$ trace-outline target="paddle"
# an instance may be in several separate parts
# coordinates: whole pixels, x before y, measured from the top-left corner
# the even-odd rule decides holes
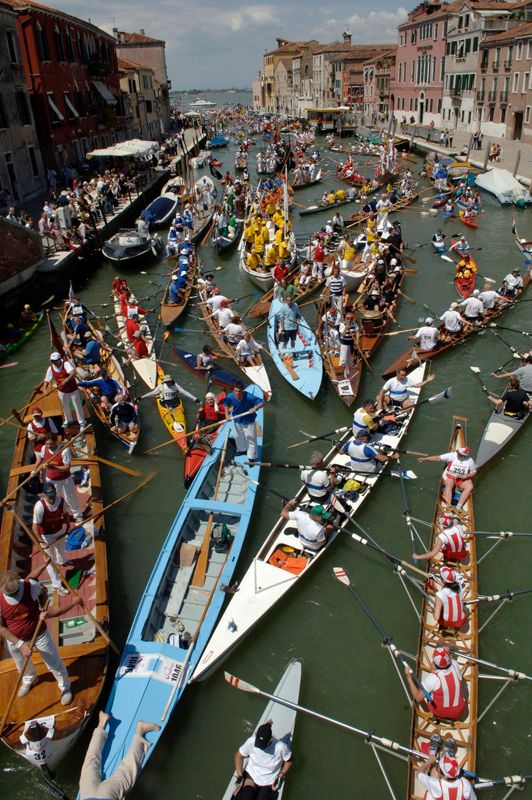
[[[19,362],[8,362],[10,363],[0,365],[0,369],[9,368],[13,367],[18,365]]]
[[[227,420],[224,419],[217,422],[212,423],[197,430],[190,432],[179,438],[184,439],[199,434],[205,431],[225,424]],[[144,454],[149,454],[176,441],[173,438],[147,450]],[[252,413],[257,410],[259,406],[252,407],[253,408],[234,416],[229,417],[231,420],[235,420]]]
[[[480,595],[473,599],[468,601],[463,601],[467,604],[478,604],[484,602],[488,603],[495,602],[506,599],[513,600],[514,597],[532,592],[532,588],[529,588],[512,591],[508,590],[504,593],[492,595]]]
[[[521,679],[532,681],[532,676],[529,676],[517,670],[510,668],[506,668],[488,661],[474,657],[466,651],[461,650],[454,646],[450,646],[450,650],[457,659],[461,658],[467,661],[483,665],[507,674],[512,678]]]
[[[24,411],[33,403],[38,404],[46,397],[53,393],[56,389],[56,385],[51,385],[47,391],[30,400],[27,404],[17,411],[16,412],[13,408],[13,412],[11,416],[3,420],[0,425],[0,430],[3,425],[7,424],[14,419],[18,419],[22,416]]]
[[[501,330],[517,333],[528,338],[532,338],[532,333],[526,331],[522,331],[508,327],[502,326],[495,323],[491,323],[488,327],[495,327]],[[525,302],[524,300],[520,302]]]
[[[513,536],[524,537],[532,537],[532,532],[524,532],[502,531],[495,532],[493,531],[468,531],[469,534],[484,536],[495,538],[503,538],[508,539]]]
[[[417,479],[417,475],[411,470],[407,470],[400,472],[394,471],[387,473],[360,471],[356,471],[355,475],[378,475],[381,477],[386,477],[403,478],[407,480],[413,480]],[[266,462],[244,462],[250,466],[257,465],[272,468],[295,469],[300,470],[313,469],[313,467],[306,465],[290,464]],[[348,466],[349,472],[353,471]]]
[[[403,500],[403,515],[405,519],[410,539],[412,555],[412,559],[414,563],[418,563],[417,559],[414,557],[416,552],[414,534],[414,530],[411,518],[411,508],[410,510],[408,499],[403,477],[402,476],[400,481]],[[398,464],[399,466],[399,459]]]
[[[400,289],[398,289],[397,292],[400,295],[405,299],[412,304],[417,304],[417,301],[412,298],[406,294]]]
[[[482,390],[485,394],[489,394],[489,390],[488,389],[484,384],[480,374],[481,372],[480,368],[479,368],[475,366],[470,366],[470,369],[473,374],[477,377],[482,388]]]
[[[90,454],[87,458],[72,458],[72,465],[82,465],[97,462],[102,463],[108,466],[133,477],[137,477],[138,478],[142,476],[141,472],[123,466],[94,454]],[[17,467],[10,471],[10,476],[25,474],[33,470],[35,464],[30,464],[19,467]]]
[[[342,427],[344,428],[335,429],[322,435],[315,436],[307,434],[303,434],[309,437],[299,442],[290,445],[285,449],[291,449],[306,444],[310,442],[324,439],[324,440],[335,434],[341,434],[346,432],[350,427]],[[303,433],[303,431],[299,431]]]
[[[522,357],[516,349],[509,343],[502,338],[494,329],[494,327],[488,326],[488,328],[492,334],[508,348],[512,353],[512,358],[508,360],[505,364],[495,370],[495,372],[500,371],[505,366],[516,358],[521,359]]]
[[[344,569],[339,567],[334,567],[333,572],[337,580],[348,588],[353,596],[382,638],[382,642],[389,651],[393,657],[400,661],[405,668],[409,670],[411,676],[414,684],[424,695],[427,701],[434,706],[434,701],[432,696],[426,689],[403,657],[400,651],[392,642],[392,638],[389,637],[353,585],[350,580]]]

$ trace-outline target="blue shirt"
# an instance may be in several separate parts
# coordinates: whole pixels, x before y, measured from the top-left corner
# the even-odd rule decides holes
[[[178,285],[179,281],[172,280],[170,285],[168,295],[169,293],[169,298],[171,302],[175,303],[179,301],[179,296],[178,292],[180,287]]]
[[[85,381],[78,382],[78,385],[85,388],[94,386],[99,389],[101,396],[105,397],[111,401],[114,400],[115,395],[119,392],[124,393],[124,389],[120,385],[115,379],[108,377],[107,379],[101,378]]]
[[[251,409],[261,402],[255,397],[246,391],[244,389],[241,399],[237,399],[233,393],[228,394],[224,400],[224,406],[231,411],[231,416],[234,417]],[[254,412],[241,417],[238,421],[240,424],[247,425],[253,423],[256,419],[256,413]]]
[[[292,304],[291,306],[284,304],[282,309],[279,314],[280,319],[283,321],[283,329],[286,331],[293,330],[297,330],[299,322],[300,316],[298,308],[296,304]]]
[[[89,364],[98,364],[100,360],[100,356],[101,352],[99,343],[95,339],[91,339],[86,345],[85,350],[85,354],[82,359],[84,363]]]

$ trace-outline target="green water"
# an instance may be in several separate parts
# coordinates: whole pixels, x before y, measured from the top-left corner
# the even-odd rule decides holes
[[[408,744],[411,714],[391,662],[377,635],[352,598],[333,578],[332,566],[343,566],[378,619],[400,647],[415,653],[420,627],[399,581],[385,561],[342,536],[316,568],[249,636],[224,667],[271,692],[290,658],[297,657],[304,663],[301,702],[326,714]],[[229,688],[220,669],[206,682],[190,687],[166,728],[166,732],[130,797],[159,797],[211,800],[222,795],[231,773],[233,754],[261,714],[265,701]],[[158,475],[149,486],[107,513],[108,550],[112,638],[121,647],[161,544],[183,498],[182,456],[170,447],[150,456],[142,452],[167,438],[155,407],[146,402],[142,406],[142,441],[131,458],[98,428],[99,454]],[[294,764],[284,797],[316,800],[331,797],[382,798],[389,797],[372,752],[361,740],[301,714],[297,720]],[[453,413],[469,417],[468,440],[475,452],[490,409],[469,366],[478,365],[486,375],[509,358],[509,351],[488,332],[437,359],[433,366],[436,377],[430,388],[430,395],[452,384],[454,397],[445,403],[420,407],[408,432],[408,449],[439,453],[447,450]],[[287,452],[286,445],[303,438],[298,430],[323,432],[349,422],[350,415],[325,381],[316,401],[305,400],[270,367],[273,396],[265,418],[265,458],[305,462],[313,449],[310,445]],[[530,530],[530,481],[529,432],[525,432],[476,482],[475,509],[477,528],[484,530]],[[477,772],[485,778],[532,771],[530,685],[511,686],[479,726]],[[532,673],[532,600],[527,595],[506,606],[481,635],[480,652],[483,658]],[[403,288],[417,303],[402,302],[398,319],[402,327],[415,327],[426,303],[438,313],[455,297],[452,267],[425,246],[417,252],[417,275],[409,275]],[[466,231],[471,244],[483,248],[478,257],[481,273],[499,279],[522,260],[511,235],[511,213],[485,200],[486,214],[477,231]],[[383,479],[360,513],[359,520],[379,542],[406,559],[410,553],[399,483]],[[479,587],[482,594],[529,586],[532,541],[523,539],[503,544],[479,567]],[[33,385],[43,377],[49,351],[46,329],[16,355],[19,367],[0,371],[0,415],[6,416],[13,405],[23,406]],[[290,494],[298,488],[297,472],[264,469],[261,479],[266,487],[259,494],[237,577],[241,575],[278,516],[280,503],[267,487]],[[436,464],[420,464],[405,455],[402,466],[414,468],[419,478],[407,486],[413,515],[430,521],[441,468]],[[46,795],[32,769],[1,750],[2,794],[23,799]],[[97,311],[99,303],[108,302],[114,268],[105,263],[74,279],[86,303]],[[215,275],[225,294],[238,296],[253,288],[237,268],[237,253],[221,261],[205,245],[199,254],[207,264],[222,267]],[[440,220],[420,213],[424,207],[420,202],[400,214],[404,236],[411,245],[427,243]],[[388,338],[372,362],[376,374],[363,377],[359,398],[375,395],[381,384],[380,373],[404,347],[404,336]],[[88,738],[84,737],[59,771],[61,785],[72,796]],[[136,480],[103,467],[104,500],[108,502],[126,492]],[[171,342],[195,350],[210,339],[201,333],[173,334],[164,347],[162,358],[173,362]],[[406,768],[402,762],[383,756],[398,798],[405,795]],[[127,275],[138,298],[151,294],[160,268],[152,266],[149,276]],[[528,303],[506,313],[503,325],[530,330]],[[177,364],[167,368],[182,385],[199,395],[203,383]],[[0,462],[4,472],[10,466],[13,432],[5,426],[0,433]],[[296,233],[310,232],[326,220],[323,216],[294,219]],[[319,186],[297,193],[297,202],[312,204],[324,190]],[[480,708],[484,706],[500,683],[480,682]],[[201,329],[193,306],[182,320],[182,327]],[[532,238],[527,213],[518,212],[520,235]],[[517,348],[525,349],[523,338],[508,332],[504,336]],[[233,167],[233,152],[221,151],[224,169]],[[493,789],[482,796],[502,798],[503,792]],[[453,234],[460,225],[452,220],[446,230]],[[306,308],[309,321],[315,321],[313,305]],[[194,409],[188,404],[188,421],[194,421]],[[487,384],[495,389],[502,386],[486,377]],[[481,540],[479,554],[489,546]],[[530,785],[522,796],[532,796]]]

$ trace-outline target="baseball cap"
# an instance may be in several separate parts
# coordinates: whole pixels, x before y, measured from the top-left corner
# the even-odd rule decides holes
[[[262,750],[266,749],[272,738],[272,727],[270,723],[265,723],[258,727],[255,738],[255,747],[256,747]]]
[[[91,331],[87,331],[83,334],[84,338],[88,338],[92,337],[92,335]]]
[[[456,583],[458,577],[458,573],[453,569],[449,567],[445,566],[440,568],[440,574],[444,582],[450,584]]]
[[[72,312],[75,315],[83,314],[83,307],[78,305],[73,307]]]
[[[35,406],[32,410],[32,415],[39,415],[43,413],[42,408],[38,406]]]
[[[458,454],[462,456],[469,456],[471,451],[470,452],[470,448],[466,446],[467,447],[462,447],[457,449]]]
[[[473,296],[477,296],[479,295],[479,291],[480,290],[477,289],[473,290],[472,294]]]
[[[163,382],[169,382],[174,380],[170,374],[165,374],[163,378]]]
[[[458,303],[455,301],[453,301],[450,305],[450,310],[453,310],[457,308],[458,307]]]
[[[439,647],[434,650],[433,655],[433,660],[436,667],[441,668],[445,668],[449,666],[451,662],[450,654],[446,647]]]
[[[43,493],[46,495],[54,495],[57,493],[54,484],[51,482],[46,482],[43,487]]]
[[[176,281],[178,280],[178,276],[174,274],[173,274],[171,279]]]
[[[431,317],[427,317],[425,320],[426,325],[427,324],[431,324],[433,323],[433,319]]]
[[[228,299],[225,299],[221,301],[220,306],[224,307],[229,305],[230,303]]]
[[[329,519],[331,515],[325,509],[322,505],[316,505],[311,508],[310,513],[315,516],[318,516],[325,520]]]
[[[61,355],[57,352],[53,352],[50,357],[51,362],[52,361],[56,361],[61,360]]]

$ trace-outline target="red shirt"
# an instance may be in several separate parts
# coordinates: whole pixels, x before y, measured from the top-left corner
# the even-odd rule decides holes
[[[136,338],[134,341],[134,350],[136,358],[144,358],[149,356],[148,349],[145,342],[140,338]]]
[[[273,271],[273,276],[275,281],[280,282],[287,277],[289,273],[289,269],[283,264],[276,264]]]
[[[0,592],[0,609],[5,625],[10,632],[24,641],[30,641],[38,624],[40,612],[40,607],[38,601],[32,598],[32,593],[30,581],[24,580],[23,583],[24,588],[21,599],[14,605],[9,603],[3,592]],[[41,629],[43,633],[47,626],[44,622]]]
[[[130,343],[135,341],[133,334],[139,330],[139,324],[135,320],[131,319],[127,319],[125,327],[127,336]]]

